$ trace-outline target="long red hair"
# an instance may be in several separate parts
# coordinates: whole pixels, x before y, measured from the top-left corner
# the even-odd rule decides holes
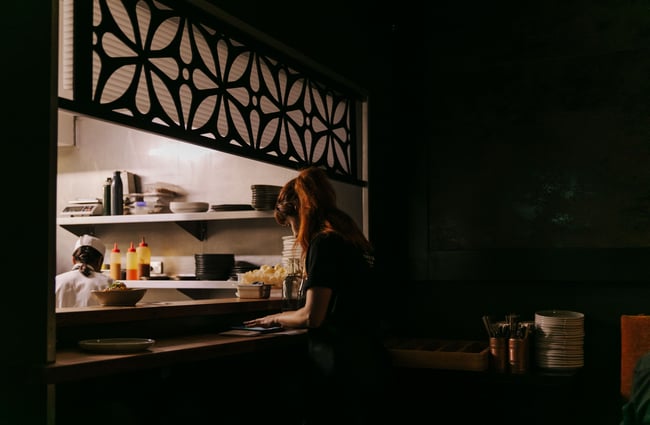
[[[311,166],[300,171],[298,176],[288,181],[282,188],[279,193],[274,214],[277,222],[282,225],[288,225],[288,217],[298,218],[298,227],[296,237],[296,243],[300,245],[302,249],[303,261],[312,239],[319,233],[336,233],[345,240],[367,253],[372,252],[372,246],[352,217],[337,207],[335,191],[324,170],[315,166]]]

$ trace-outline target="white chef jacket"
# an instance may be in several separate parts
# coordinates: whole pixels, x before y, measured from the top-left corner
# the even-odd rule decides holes
[[[55,279],[55,308],[68,307],[81,307],[101,304],[91,293],[92,290],[101,290],[105,289],[113,282],[112,278],[101,273],[97,272],[90,273],[90,276],[85,276],[78,270],[80,265],[76,263],[72,270],[57,275]]]

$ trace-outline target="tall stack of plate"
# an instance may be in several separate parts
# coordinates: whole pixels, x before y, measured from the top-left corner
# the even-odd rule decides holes
[[[584,313],[562,310],[546,310],[535,313],[535,353],[536,365],[541,368],[549,369],[568,370],[584,367]]]
[[[195,254],[195,272],[198,280],[220,280],[224,281],[229,279],[235,263],[234,254],[228,253],[226,254]]]
[[[301,270],[301,260],[302,248],[296,244],[296,240],[294,236],[283,236],[282,238],[283,242],[282,259],[283,266],[286,268],[289,273],[294,272]]]
[[[251,186],[252,194],[252,200],[251,204],[255,210],[262,211],[274,210],[278,195],[281,189],[281,186],[267,185],[258,184]]]

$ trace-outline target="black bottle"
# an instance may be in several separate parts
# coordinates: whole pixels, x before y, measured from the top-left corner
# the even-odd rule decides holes
[[[111,208],[112,210],[111,201],[111,195],[112,187],[111,189],[112,178],[108,177],[105,182],[103,186],[103,215],[111,215]]]
[[[123,215],[123,188],[120,171],[115,171],[112,179],[111,188],[111,215]]]

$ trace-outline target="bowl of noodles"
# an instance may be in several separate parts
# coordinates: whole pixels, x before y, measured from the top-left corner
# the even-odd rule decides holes
[[[99,302],[102,306],[135,306],[144,296],[147,290],[146,288],[128,288],[123,282],[115,281],[110,286],[103,290],[93,290],[92,294]]]

